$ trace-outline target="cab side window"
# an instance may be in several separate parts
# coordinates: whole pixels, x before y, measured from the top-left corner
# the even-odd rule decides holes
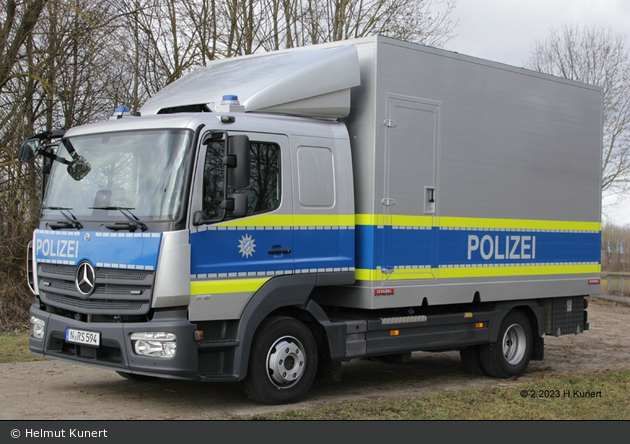
[[[244,189],[229,189],[227,193],[241,193],[246,195],[248,199],[247,216],[272,211],[279,207],[281,198],[280,167],[280,147],[274,143],[256,142],[250,142],[250,149],[251,156],[250,167],[251,175],[249,185]],[[207,219],[220,219],[223,215],[221,204],[223,193],[224,168],[222,164],[222,160],[224,153],[224,141],[216,141],[208,145],[204,166],[203,203],[202,208]]]

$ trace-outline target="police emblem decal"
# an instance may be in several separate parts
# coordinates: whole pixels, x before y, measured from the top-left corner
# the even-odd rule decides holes
[[[243,257],[248,258],[252,256],[255,251],[256,246],[255,241],[251,236],[246,234],[247,235],[243,235],[239,241],[239,253],[241,253]]]

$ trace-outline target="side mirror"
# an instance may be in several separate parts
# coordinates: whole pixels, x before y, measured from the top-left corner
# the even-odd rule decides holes
[[[67,169],[68,174],[76,181],[82,180],[91,170],[91,166],[89,162],[81,155],[76,154],[73,156],[73,160],[68,164]]]
[[[192,221],[193,226],[199,226],[208,223],[221,221],[228,217],[233,218],[239,218],[247,215],[248,197],[244,194],[230,194],[227,198],[221,202],[221,208],[225,210],[224,217],[220,219],[208,219],[206,215],[203,211],[199,210],[194,213]]]
[[[243,135],[229,136],[227,159],[225,161],[228,166],[227,179],[227,184],[229,188],[244,188],[248,186],[250,181],[250,145],[248,136]]]
[[[20,161],[25,162],[29,162],[34,160],[36,156],[40,154],[42,149],[42,144],[41,140],[37,139],[29,139],[24,142],[21,147],[18,156]]]
[[[226,210],[227,216],[231,217],[238,218],[246,216],[247,212],[247,208],[248,200],[246,195],[238,193],[239,194],[232,194],[228,195],[227,199],[221,203],[221,207]]]
[[[22,144],[18,156],[20,161],[25,162],[29,162],[31,161],[40,154],[47,156],[42,141],[52,139],[61,138],[65,135],[66,131],[65,129],[53,129],[53,130],[40,133],[33,135]]]

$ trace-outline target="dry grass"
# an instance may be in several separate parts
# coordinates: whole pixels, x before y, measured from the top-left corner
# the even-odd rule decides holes
[[[29,336],[28,331],[21,330],[21,331],[4,332],[0,334],[0,363],[19,362],[35,361],[45,359],[30,354],[28,346]]]
[[[420,397],[400,398],[361,402],[347,402],[328,405],[318,408],[302,410],[290,410],[280,413],[233,417],[228,419],[249,420],[626,420],[630,419],[630,371],[599,371],[582,374],[569,374],[543,378],[533,383],[520,383],[507,388],[480,389],[474,388]]]
[[[25,273],[17,272],[0,275],[0,332],[4,332],[18,330],[24,330],[28,328],[29,310],[30,305],[33,303],[34,297],[28,288]]]

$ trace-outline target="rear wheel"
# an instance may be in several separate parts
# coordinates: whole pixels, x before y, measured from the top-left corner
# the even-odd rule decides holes
[[[309,390],[315,378],[317,367],[317,346],[311,331],[301,322],[295,319],[286,317],[271,317],[262,322],[254,338],[252,345],[247,375],[243,382],[243,386],[247,394],[253,399],[260,402],[270,404],[283,404],[295,402],[302,398]]]
[[[531,326],[527,317],[521,312],[517,310],[513,310],[506,315],[501,324],[497,341],[493,343],[480,346],[480,355],[484,370],[492,377],[507,378],[515,376],[520,376],[526,369],[529,363],[531,357],[533,345],[533,336]]]
[[[465,368],[467,372],[477,375],[484,376],[488,375],[483,366],[480,354],[480,346],[470,346],[460,351],[460,356]]]

